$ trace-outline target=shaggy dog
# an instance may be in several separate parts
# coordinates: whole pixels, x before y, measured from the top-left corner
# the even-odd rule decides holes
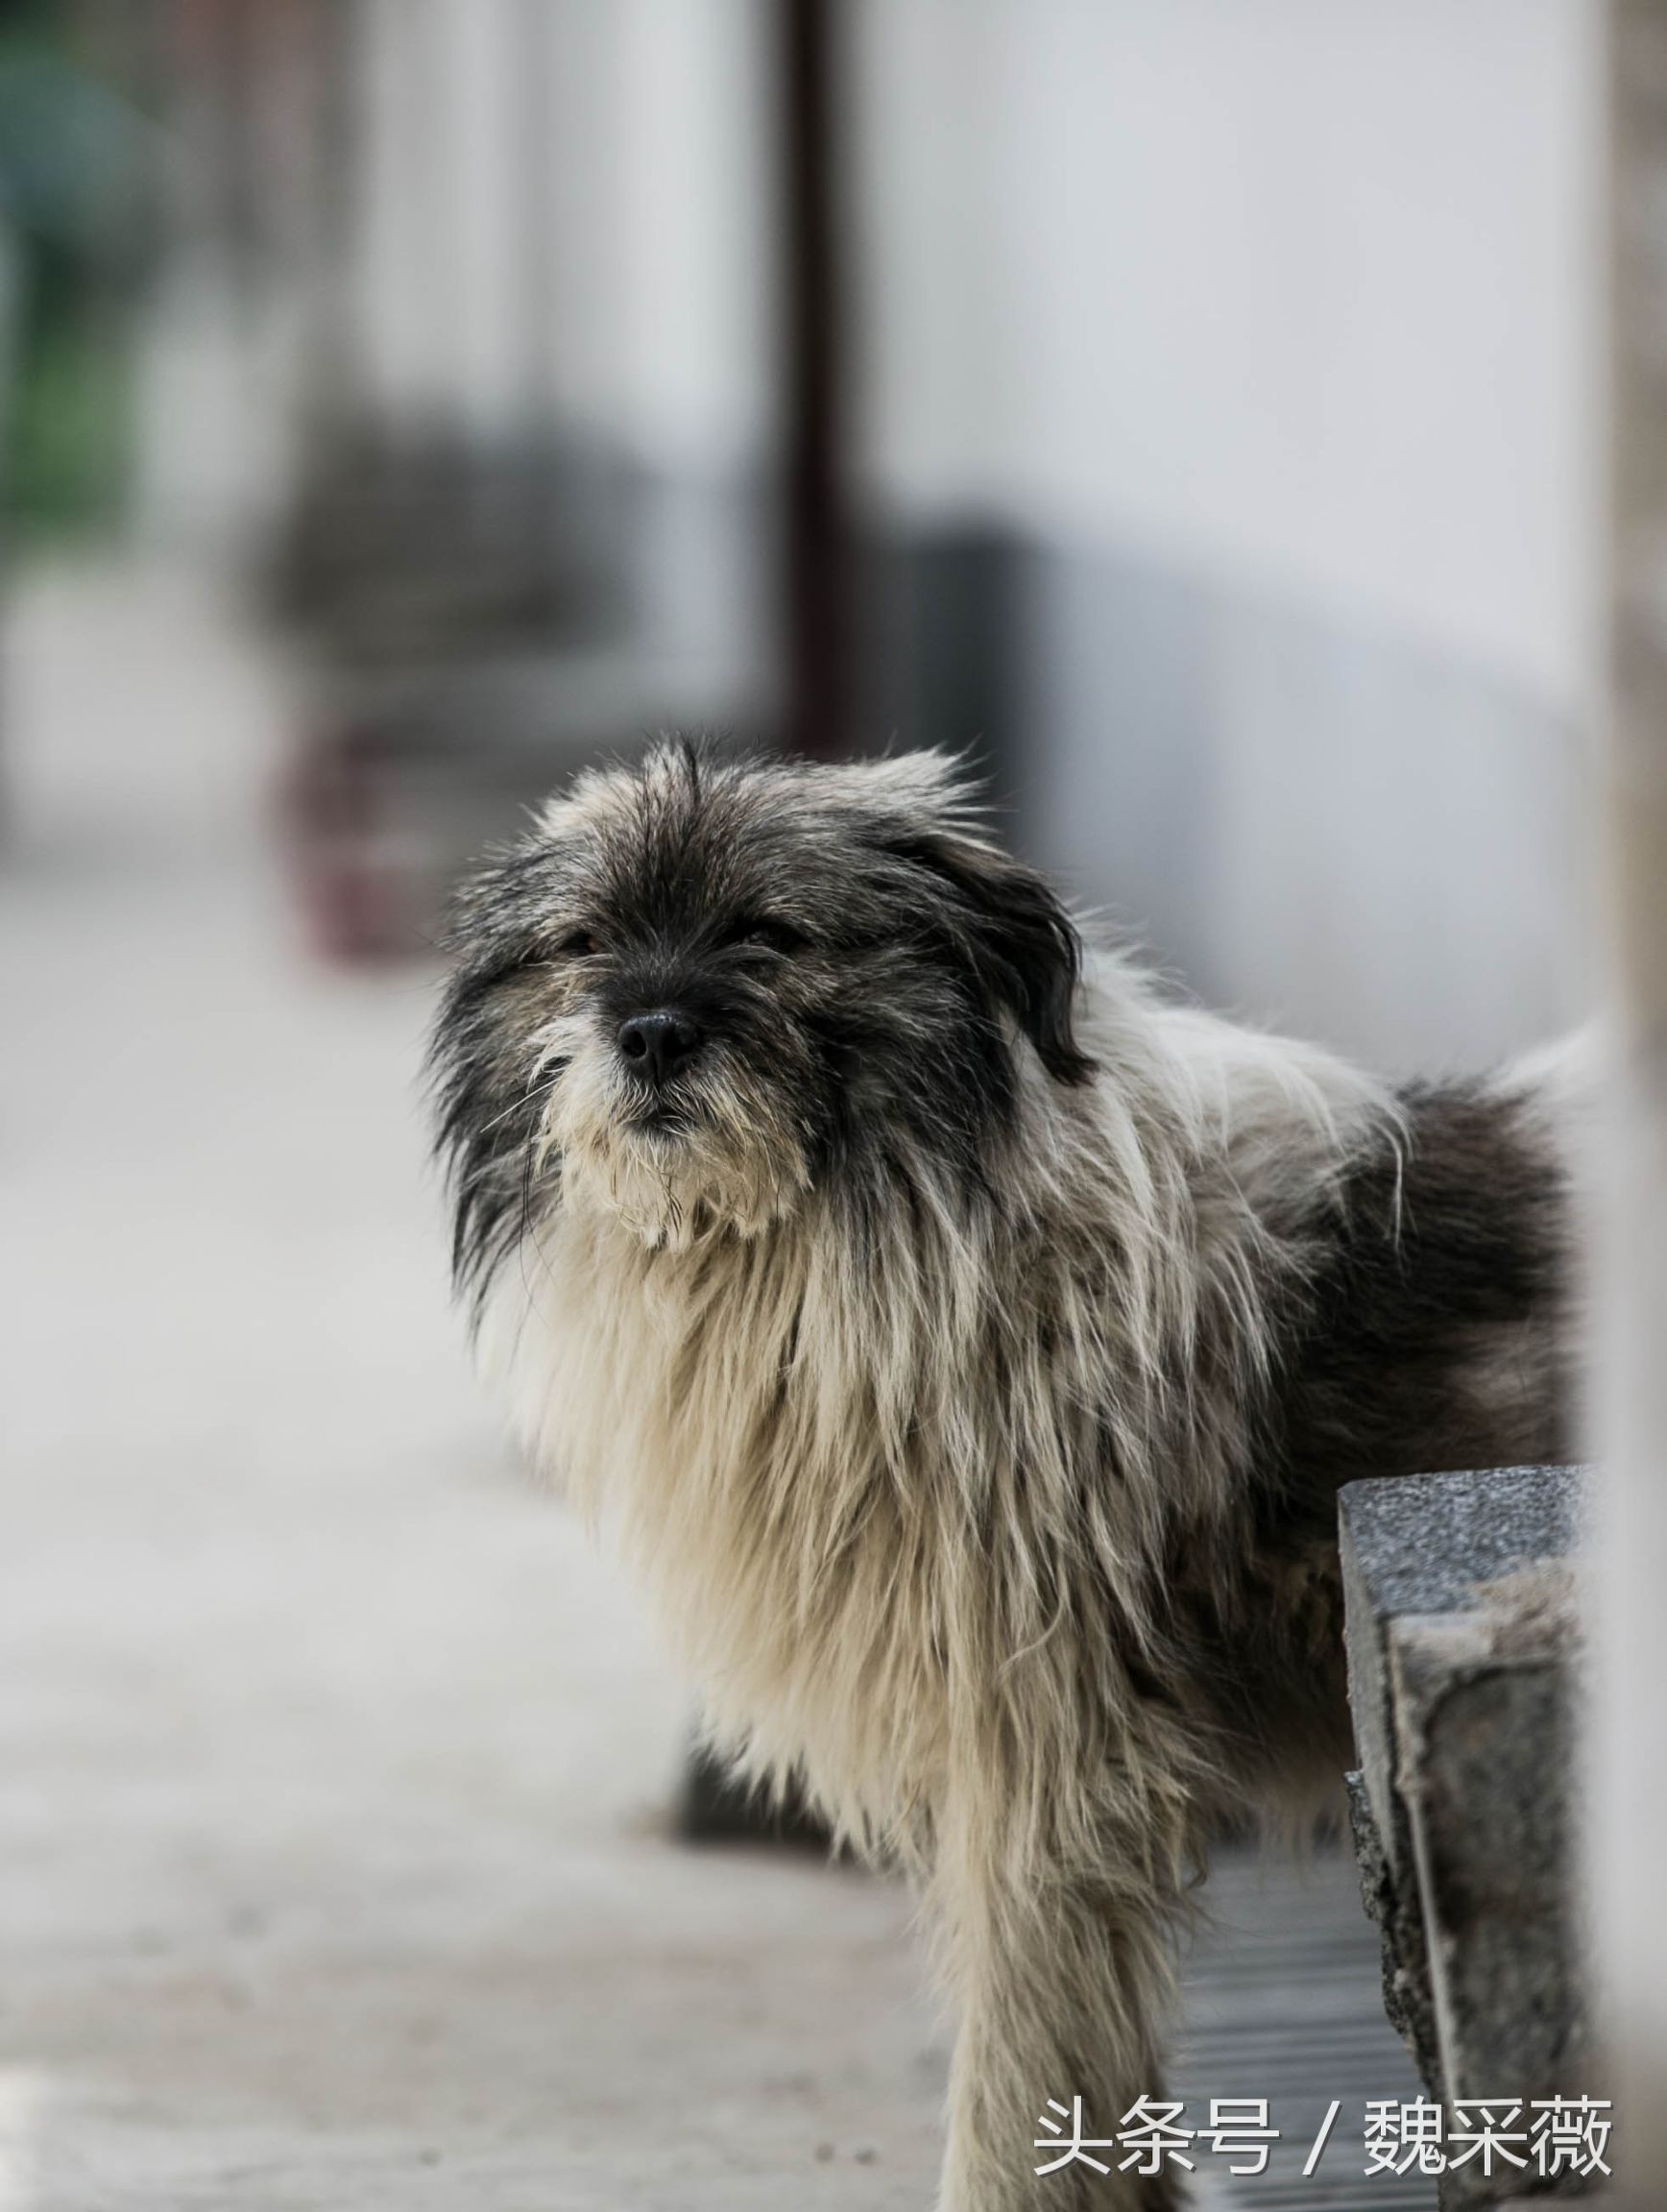
[[[947,2212],[1173,2206],[1177,2178],[1070,2165],[1038,2181],[1037,2114],[1076,2095],[1100,2136],[1161,2082],[1174,1929],[1209,1835],[1256,1807],[1301,1809],[1349,1762],[1335,1499],[1355,1477],[1542,1459],[1564,1453],[1566,1183],[1541,1087],[1527,1078],[1393,1089],[1317,1049],[1248,1032],[1170,1000],[1121,959],[1093,957],[1046,883],[993,843],[950,762],[930,754],[838,767],[737,760],[677,741],[635,767],[587,774],[464,894],[434,1056],[439,1134],[455,1200],[455,1274],[528,1442],[634,1554],[708,1695],[717,1736],[753,1775],[800,1781],[843,1835],[906,1862],[928,1900],[959,2015],[941,2204]]]

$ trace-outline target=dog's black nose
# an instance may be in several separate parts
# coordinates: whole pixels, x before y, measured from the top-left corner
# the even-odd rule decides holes
[[[617,1032],[620,1051],[633,1071],[658,1086],[665,1082],[696,1053],[701,1041],[700,1032],[692,1021],[677,1010],[662,1009],[628,1017]]]

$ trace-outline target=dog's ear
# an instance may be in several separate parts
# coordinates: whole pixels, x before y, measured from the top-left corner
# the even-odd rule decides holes
[[[892,855],[932,874],[945,895],[941,902],[951,932],[987,996],[1009,1009],[1051,1076],[1067,1083],[1081,1083],[1094,1072],[1095,1062],[1078,1049],[1074,1031],[1075,999],[1082,963],[1081,939],[1063,905],[1040,875],[981,838],[957,827],[912,828],[884,839]]]

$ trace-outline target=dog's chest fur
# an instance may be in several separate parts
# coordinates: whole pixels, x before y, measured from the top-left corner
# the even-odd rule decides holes
[[[714,1721],[760,1771],[783,1772],[809,1754],[819,1788],[851,1817],[885,1820],[942,1759],[943,1643],[930,1616],[951,1538],[929,1478],[907,1375],[920,1366],[914,1348],[881,1349],[887,1291],[877,1281],[860,1294],[804,1220],[755,1239],[724,1239],[688,1251],[648,1251],[606,1215],[582,1211],[550,1221],[507,1275],[482,1334],[488,1356],[509,1375],[523,1434],[587,1511],[615,1528],[654,1589],[661,1616],[705,1688]],[[900,1303],[896,1334],[913,1334]]]

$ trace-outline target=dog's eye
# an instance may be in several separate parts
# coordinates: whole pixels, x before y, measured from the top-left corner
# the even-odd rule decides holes
[[[747,915],[737,919],[723,934],[721,941],[725,947],[755,946],[764,948],[785,957],[805,948],[810,941],[807,935],[791,923],[778,916],[764,915]]]
[[[586,929],[575,929],[568,934],[561,941],[558,950],[562,955],[571,957],[583,957],[592,955],[599,949],[595,934]]]

